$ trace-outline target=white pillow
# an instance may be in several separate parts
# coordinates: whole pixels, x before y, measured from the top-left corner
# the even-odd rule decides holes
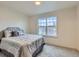
[[[5,37],[10,37],[11,35],[11,31],[6,31],[8,30],[4,31]]]

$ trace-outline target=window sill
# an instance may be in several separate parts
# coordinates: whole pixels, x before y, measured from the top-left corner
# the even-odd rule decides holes
[[[57,38],[59,36],[53,36],[43,35],[44,38]]]

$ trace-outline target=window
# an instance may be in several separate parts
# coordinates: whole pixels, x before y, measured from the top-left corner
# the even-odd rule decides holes
[[[57,36],[57,17],[51,16],[53,17],[44,18],[40,18],[38,21],[39,29],[38,33],[41,35],[50,36]]]

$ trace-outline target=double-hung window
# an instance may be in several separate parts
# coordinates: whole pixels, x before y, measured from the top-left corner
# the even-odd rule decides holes
[[[53,16],[52,17],[44,18],[40,18],[38,21],[39,29],[38,33],[41,35],[50,36],[57,36],[57,17]]]

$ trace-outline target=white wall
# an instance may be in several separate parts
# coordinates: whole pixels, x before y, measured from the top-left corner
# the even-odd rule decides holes
[[[7,27],[19,27],[23,29],[27,32],[28,32],[28,25],[27,22],[28,24],[27,20],[28,20],[27,16],[24,15],[15,11],[9,9],[4,7],[0,6],[0,31],[6,28]]]
[[[43,14],[29,17],[30,23],[30,27],[29,25],[30,29],[30,33],[35,34],[37,34],[38,30],[38,28],[37,24],[38,18],[43,17],[53,16],[57,16],[58,20],[57,18],[58,22],[58,30],[57,28],[58,32],[58,37],[54,38],[55,37],[46,37],[46,39],[45,39],[47,43],[52,44],[53,44],[66,47],[75,48],[76,48],[76,44],[75,43],[76,39],[76,35],[74,34],[76,34],[75,29],[76,23],[75,25],[76,21],[76,7],[70,7],[72,8],[67,8],[60,10],[56,11]]]

